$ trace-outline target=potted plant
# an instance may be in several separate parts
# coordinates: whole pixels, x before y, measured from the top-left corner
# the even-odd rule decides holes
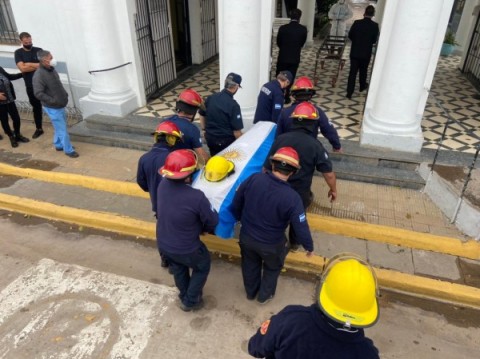
[[[442,45],[440,56],[449,56],[454,51],[455,45],[459,45],[458,44],[455,40],[455,33],[454,33],[450,30],[448,30],[445,35],[443,44]]]

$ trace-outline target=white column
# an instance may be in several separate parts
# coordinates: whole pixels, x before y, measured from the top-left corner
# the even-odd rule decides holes
[[[258,93],[262,85],[269,81],[269,72],[271,61],[271,47],[274,0],[218,0],[219,38],[220,88],[222,88],[226,75],[232,71],[242,76],[242,89],[239,89],[235,97],[241,108],[245,130],[252,126]]]
[[[452,5],[454,0],[388,0],[386,4],[380,38],[361,130],[361,144],[409,152],[420,152],[423,141],[421,122],[431,84]]]
[[[374,21],[376,21],[379,25],[381,29],[382,26],[383,19],[383,15],[384,13],[386,0],[378,0],[375,6],[375,14]]]
[[[465,2],[465,3],[458,28],[456,34],[455,38],[459,45],[457,45],[455,50],[461,53],[462,57],[461,62],[459,66],[460,69],[463,68],[465,59],[476,22],[478,15],[479,14],[475,12],[475,8],[480,4],[479,0],[474,0]]]
[[[305,46],[312,46],[313,44],[314,21],[315,17],[315,0],[298,0],[298,4],[297,7],[302,11],[302,15],[300,23],[307,27],[308,32],[307,36],[307,40]]]
[[[118,66],[133,60],[125,57],[122,52],[122,39],[119,35],[116,12],[121,12],[122,8],[112,0],[83,0],[78,3],[86,51],[87,62],[89,71],[106,69]],[[137,108],[137,99],[135,94],[131,89],[129,77],[133,65],[127,65],[120,68],[108,71],[93,73],[91,77],[92,82],[90,91],[88,95],[80,99],[82,112],[85,118],[93,114],[99,114],[122,117]]]

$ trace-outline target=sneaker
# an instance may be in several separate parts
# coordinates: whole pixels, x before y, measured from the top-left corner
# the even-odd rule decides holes
[[[15,135],[15,139],[17,142],[21,142],[25,143],[29,142],[29,139],[25,137],[19,133]]]
[[[181,302],[180,302],[179,306],[182,311],[186,312],[195,311],[200,309],[203,308],[204,304],[203,300],[200,300],[198,303],[192,306],[187,306]]]
[[[59,148],[55,147],[55,150],[61,152],[59,151],[63,151],[63,148]]]
[[[262,304],[262,305],[267,303],[271,301],[274,297],[274,295],[271,295],[271,296],[263,300],[259,298],[257,298],[257,302],[260,304]]]
[[[66,153],[67,156],[73,158],[78,158],[79,156],[79,154],[75,151],[74,151],[70,153]]]
[[[18,147],[18,144],[14,136],[9,136],[10,142],[11,142],[11,146],[14,148]]]
[[[247,294],[246,296],[247,300],[251,301],[255,299],[256,295],[251,296]]]
[[[34,139],[38,138],[39,137],[44,134],[44,133],[43,129],[36,129],[32,137]]]

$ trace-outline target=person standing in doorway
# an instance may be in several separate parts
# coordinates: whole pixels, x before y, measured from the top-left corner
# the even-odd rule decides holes
[[[332,6],[328,12],[328,16],[331,22],[330,36],[342,36],[342,37],[346,36],[346,20],[350,19],[354,15],[348,4],[346,0],[340,0]]]
[[[42,50],[38,52],[38,58],[40,62],[40,66],[33,76],[33,84],[34,94],[41,102],[46,112],[50,118],[54,129],[53,145],[57,151],[63,151],[69,157],[76,158],[80,155],[76,152],[71,144],[69,135],[67,129],[67,121],[65,109],[68,103],[68,94],[63,85],[57,72],[54,67],[57,63],[49,51]]]
[[[348,36],[351,41],[350,60],[350,69],[349,73],[346,98],[351,99],[355,88],[357,73],[359,74],[360,93],[368,88],[367,77],[367,72],[373,50],[373,45],[377,43],[379,32],[379,27],[377,23],[372,20],[372,18],[375,14],[375,8],[371,5],[366,7],[363,19],[355,21],[350,29]]]
[[[290,82],[285,91],[285,104],[289,104],[291,102],[290,97],[290,87],[294,80],[300,63],[301,55],[301,51],[307,39],[307,28],[299,23],[303,12],[299,9],[291,10],[289,15],[291,20],[290,23],[280,26],[277,36],[277,44],[279,51],[276,67],[276,75],[284,71],[289,71],[292,75]]]
[[[23,74],[27,94],[31,105],[33,109],[33,113],[36,129],[32,137],[34,140],[44,133],[42,123],[42,119],[43,115],[42,110],[42,105],[39,99],[35,98],[32,81],[34,73],[39,67],[38,52],[42,50],[41,48],[33,46],[31,35],[27,32],[22,32],[19,36],[22,46],[22,47],[16,50],[14,54],[15,61],[18,68]]]

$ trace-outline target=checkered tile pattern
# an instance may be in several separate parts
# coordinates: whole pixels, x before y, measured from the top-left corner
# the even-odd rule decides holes
[[[450,124],[441,149],[473,153],[479,144],[480,132],[480,101],[471,97],[478,92],[458,69],[460,59],[457,55],[449,57],[440,57],[421,125],[424,137],[424,148],[436,149],[441,138],[448,116],[460,122],[465,128],[457,124]],[[325,60],[324,69],[320,68],[320,60],[315,73],[315,65],[317,61],[317,53],[321,42],[315,41],[314,45],[303,50],[302,59],[297,76],[306,76],[319,79],[316,84],[317,94],[314,100],[326,113],[336,128],[342,140],[359,141],[360,126],[362,120],[366,97],[366,92],[355,92],[351,100],[345,98],[349,66],[348,54],[349,50],[348,44],[343,54],[345,65],[338,75],[336,86],[332,88],[332,78],[337,78],[338,60]],[[172,115],[175,104],[175,100],[179,92],[186,88],[191,87],[197,90],[203,96],[207,96],[219,90],[219,63],[215,61],[189,79],[136,112],[137,115],[157,117]],[[276,64],[278,49],[274,46],[272,64]],[[275,68],[271,74],[273,79]]]

